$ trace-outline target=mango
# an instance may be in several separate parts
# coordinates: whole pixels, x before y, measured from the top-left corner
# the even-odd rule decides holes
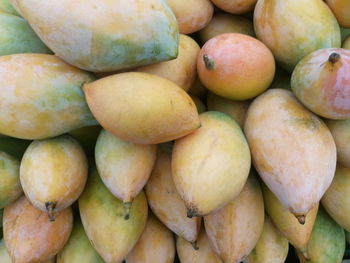
[[[8,13],[9,14],[13,15],[20,16],[14,7],[11,5],[10,0],[0,0],[0,12]]]
[[[67,64],[54,55],[42,54],[17,54],[0,57],[0,72],[2,76],[0,80],[0,110],[2,113],[0,119],[0,133],[10,136],[25,139],[42,139],[56,136],[77,128],[97,124],[90,111],[85,100],[81,85],[94,79],[91,75],[75,68]]]
[[[190,217],[197,216],[203,216],[222,208],[237,196],[241,191],[247,179],[250,170],[251,160],[249,148],[242,131],[237,123],[230,117],[224,113],[213,111],[200,114],[200,118],[202,126],[197,130],[189,135],[175,141],[172,156],[172,176],[177,190],[184,201],[188,210],[186,214]]]
[[[123,140],[139,144],[155,144],[173,140],[186,135],[199,128],[200,122],[195,104],[186,92],[174,83],[161,77],[147,73],[137,72],[131,72],[127,73],[122,73],[103,78],[89,84],[84,85],[83,89],[90,109],[100,124],[108,131]]]
[[[241,128],[243,128],[247,111],[248,111],[249,106],[251,101],[248,100],[244,101],[231,100],[218,96],[211,92],[208,92],[207,97],[207,102],[208,110],[211,111],[218,111],[226,114],[230,116],[239,124]]]
[[[6,206],[14,201],[22,195],[23,191],[20,182],[20,161],[16,158],[4,152],[0,152],[0,210]]]
[[[28,147],[22,159],[20,167],[20,181],[25,194],[32,204],[39,209],[48,213],[50,220],[55,220],[55,213],[64,209],[71,205],[78,199],[84,188],[86,182],[88,170],[87,161],[85,154],[82,148],[75,139],[68,135],[62,135],[62,136],[46,140],[34,141]]]
[[[291,88],[296,97],[311,111],[323,117],[334,119],[350,119],[350,50],[340,49],[322,49],[311,53],[305,57],[298,63],[293,72],[291,80]]]
[[[173,263],[175,256],[175,244],[174,240],[173,233],[160,222],[157,218],[152,215],[151,214],[148,218],[145,229],[140,238],[133,249],[128,255],[125,260],[126,263]]]
[[[248,35],[253,36],[255,35],[252,21],[242,16],[223,13],[215,14],[210,22],[206,27],[199,31],[199,36],[200,40],[203,44],[212,38],[218,35],[228,33],[239,33]]]
[[[332,135],[322,120],[302,106],[289,90],[273,89],[267,91],[254,100],[248,110],[244,129],[250,148],[254,165],[266,185],[274,193],[284,206],[296,216],[301,224],[305,223],[305,217],[310,210],[315,207],[331,183],[334,176],[336,165],[336,148]]]
[[[211,0],[166,0],[166,1],[174,13],[176,17],[179,27],[180,33],[185,34],[190,34],[200,30],[208,24],[212,18],[214,10]]]
[[[20,263],[32,263],[43,262],[55,256],[63,247],[69,238],[73,225],[73,215],[70,207],[56,214],[56,219],[53,223],[48,220],[45,212],[43,212],[32,205],[30,203],[24,195],[16,201],[5,208],[3,218],[4,238],[7,249],[13,262]]]
[[[288,255],[289,243],[288,241],[282,234],[273,224],[268,216],[265,216],[264,225],[262,233],[254,249],[248,256],[244,263],[284,263]]]
[[[63,249],[58,253],[57,258],[57,263],[105,263],[99,255],[92,246],[86,234],[83,226],[79,217],[75,217],[74,223],[73,230],[68,241],[65,245]]]
[[[0,151],[8,154],[19,159],[22,159],[22,157],[26,149],[29,145],[31,142],[32,141],[14,138],[5,136],[0,138]]]
[[[233,1],[221,0],[211,0],[214,4],[222,10],[223,10],[226,12],[234,14],[241,14],[246,13],[250,11],[254,10],[255,5],[257,1],[258,0],[237,0]]]
[[[191,37],[181,34],[179,40],[179,49],[177,58],[172,60],[149,65],[137,68],[133,71],[149,73],[160,76],[169,80],[173,82],[186,91],[188,91],[193,84],[195,80],[197,74],[196,66],[197,56],[199,52],[200,48],[198,44]]]
[[[196,243],[197,248],[195,250],[192,244],[184,239],[178,236],[176,240],[176,247],[179,258],[182,263],[222,263],[222,261],[213,249],[208,238],[204,228],[202,228]]]
[[[75,138],[80,144],[83,148],[87,156],[94,156],[95,146],[98,137],[101,131],[102,127],[98,125],[93,125],[95,126],[87,126],[70,131],[69,134]]]
[[[350,48],[350,37],[347,37],[344,41],[342,45],[342,48],[347,49],[349,50]]]
[[[270,216],[271,220],[276,227],[289,241],[293,246],[306,255],[307,255],[307,244],[311,236],[312,231],[316,218],[318,210],[319,205],[318,204],[310,210],[305,219],[305,223],[303,225],[299,223],[297,219],[288,209],[284,207],[275,195],[270,191],[266,185],[262,183],[262,188],[263,192],[265,209],[267,214]]]
[[[241,193],[232,201],[226,206],[220,210],[212,213],[204,217],[205,228],[214,250],[222,259],[224,263],[239,262],[245,259],[245,258],[254,248],[263,230],[264,222],[264,204],[262,194],[258,180],[251,173]]]
[[[341,33],[341,41],[344,42],[346,38],[348,38],[350,35],[350,28],[348,28],[340,27]]]
[[[140,237],[145,227],[148,213],[147,201],[143,191],[136,197],[130,210],[130,216],[129,220],[124,220],[124,210],[123,203],[114,196],[109,191],[103,183],[97,171],[96,167],[92,167],[89,176],[85,189],[82,195],[79,199],[79,207],[81,219],[86,233],[92,245],[106,263],[121,263],[135,245]]]
[[[176,58],[178,50],[178,28],[175,16],[164,0],[139,1],[135,0],[119,0],[115,1],[105,0],[99,1],[97,5],[93,0],[76,1],[64,0],[57,0],[45,4],[39,0],[11,0],[18,8],[20,12],[40,38],[55,54],[70,64],[82,69],[95,72],[112,71],[159,62]]]
[[[139,145],[124,141],[113,135],[106,130],[102,130],[97,140],[95,148],[95,157],[97,169],[101,178],[105,185],[111,193],[123,202],[126,210],[125,219],[129,219],[129,211],[134,199],[142,190],[150,176],[156,159],[157,145]]]
[[[339,164],[338,163],[336,170],[334,178],[331,185],[327,190],[322,198],[322,204],[325,209],[332,218],[343,228],[347,231],[350,231],[350,194],[349,196],[350,190],[350,168],[345,167]]]
[[[191,95],[190,96],[195,104],[198,112],[198,114],[202,113],[206,111],[206,106],[198,97]]]
[[[10,256],[6,248],[5,242],[4,239],[1,239],[0,244],[0,262],[3,263],[12,263],[11,257]]]
[[[184,202],[181,198],[177,191],[172,178],[171,163],[171,151],[164,151],[161,146],[157,155],[157,160],[152,172],[151,176],[145,187],[148,203],[151,209],[161,222],[177,235],[194,244],[197,239],[200,230],[201,222],[201,218],[197,217],[191,218],[187,218],[187,210]]]
[[[323,1],[315,0],[258,0],[254,10],[254,26],[257,37],[268,46],[281,66],[290,72],[292,72],[297,63],[306,55],[316,50],[324,48],[339,48],[341,44],[340,29],[336,19],[329,8]]]
[[[341,164],[349,168],[350,168],[350,119],[346,120],[325,120],[327,126],[330,130],[334,139],[336,145],[337,151],[337,161]]]
[[[340,26],[349,28],[350,26],[350,12],[349,14],[350,6],[350,2],[346,0],[326,0],[327,5],[329,6],[333,13],[335,15]]]

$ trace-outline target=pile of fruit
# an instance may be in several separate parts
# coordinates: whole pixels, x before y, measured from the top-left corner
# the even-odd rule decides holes
[[[292,249],[302,263],[340,263],[343,259],[350,222],[350,0],[345,0],[18,0],[0,0],[0,214],[3,237],[0,243],[0,263],[174,263],[283,263]]]

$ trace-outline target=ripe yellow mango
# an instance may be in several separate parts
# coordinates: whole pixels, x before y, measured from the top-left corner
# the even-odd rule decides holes
[[[18,263],[31,263],[44,262],[55,256],[63,247],[67,241],[71,233],[73,225],[73,217],[72,210],[68,208],[56,214],[56,219],[53,223],[49,221],[45,212],[43,212],[32,205],[30,203],[25,196],[23,196],[11,204],[4,209],[3,223],[4,233],[4,238],[7,249],[13,262]]]
[[[106,130],[124,140],[140,144],[155,144],[173,140],[186,135],[199,128],[200,123],[196,107],[189,95],[182,89],[171,81],[158,76],[147,73],[139,72],[131,72],[127,73],[122,73],[103,78],[88,84],[83,87],[89,107],[98,121]]]
[[[62,135],[62,136],[46,140],[34,141],[30,144],[25,153],[20,166],[20,179],[24,192],[31,203],[39,209],[48,213],[51,221],[55,219],[54,213],[65,209],[78,199],[84,188],[86,182],[88,170],[87,160],[82,148],[75,139],[68,135]]]
[[[254,100],[248,110],[244,129],[250,148],[254,165],[265,183],[278,198],[285,207],[298,217],[300,223],[304,223],[305,217],[310,210],[317,205],[324,193],[330,185],[334,176],[336,164],[336,148],[332,135],[322,120],[301,105],[289,90],[271,89]]]
[[[106,263],[121,263],[135,245],[140,237],[145,227],[148,213],[147,201],[143,191],[136,197],[130,210],[130,216],[129,220],[124,220],[124,210],[123,203],[110,193],[103,183],[95,167],[91,167],[89,177],[85,189],[82,195],[79,199],[79,209],[82,222],[87,235],[92,245]]]
[[[184,201],[188,210],[188,216],[202,216],[210,213],[223,207],[238,195],[242,189],[247,179],[250,168],[251,162],[249,147],[241,129],[237,123],[229,116],[220,112],[212,111],[200,114],[200,119],[202,126],[197,130],[189,135],[175,141],[172,157],[172,176],[177,190]]]
[[[18,54],[0,57],[0,97],[1,102],[0,107],[1,114],[0,119],[0,133],[10,136],[25,139],[42,139],[56,136],[80,127],[92,125],[96,123],[86,103],[83,92],[81,89],[82,84],[94,80],[93,76],[87,73],[77,69],[67,64],[54,55],[40,54]]]

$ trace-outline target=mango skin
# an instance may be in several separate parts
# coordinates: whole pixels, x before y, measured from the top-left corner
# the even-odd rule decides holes
[[[19,176],[20,161],[18,159],[3,152],[0,152],[0,210],[6,206],[14,201],[21,196],[23,192],[22,187],[20,183]]]
[[[344,41],[342,45],[342,48],[350,50],[350,37],[347,37]]]
[[[248,176],[250,170],[251,160],[249,148],[242,131],[237,123],[230,117],[224,113],[213,111],[200,114],[200,118],[202,125],[198,130],[189,135],[175,141],[172,157],[172,176],[177,190],[184,201],[190,215],[195,216],[202,216],[210,213],[223,207],[236,197],[243,188]]]
[[[82,69],[95,72],[112,71],[159,62],[176,58],[178,50],[178,26],[174,15],[164,0],[141,1],[133,0],[120,0],[116,1],[104,0],[96,4],[94,0],[83,0],[71,2],[70,0],[60,0],[43,3],[39,0],[10,0],[16,4],[22,15],[26,19],[37,34],[54,53],[70,64]]]
[[[5,242],[4,239],[1,239],[0,244],[0,262],[3,263],[12,263],[11,257],[10,256],[6,248]]]
[[[9,0],[0,0],[0,12],[2,12],[17,16],[20,16],[16,10],[11,4]]]
[[[77,69],[67,64],[54,55],[42,54],[17,54],[0,57],[0,74],[3,76],[0,81],[0,99],[2,102],[0,106],[1,115],[0,120],[0,133],[13,137],[25,139],[42,139],[56,136],[77,128],[97,124],[87,105],[81,87],[83,83],[92,81],[94,79],[92,75]]]
[[[268,46],[281,66],[290,72],[292,72],[296,64],[306,55],[316,50],[324,48],[337,48],[341,47],[340,29],[336,19],[329,8],[323,1],[315,0],[286,0],[282,1],[276,0],[258,0],[254,12],[254,26],[257,37]]]
[[[89,84],[84,85],[83,89],[90,109],[98,121],[107,131],[124,140],[138,144],[155,144],[173,140],[186,135],[199,128],[200,123],[196,107],[189,95],[182,89],[171,81],[158,76],[147,73],[139,72],[129,72],[114,75],[100,79]]]
[[[263,181],[278,198],[285,207],[301,219],[318,203],[331,183],[334,176],[336,165],[336,148],[332,135],[322,120],[302,106],[296,99],[290,91],[279,89],[271,89],[254,100],[248,110],[244,129],[250,148],[254,165]]]
[[[130,210],[130,218],[127,220],[124,219],[124,210],[123,203],[113,196],[105,186],[99,176],[96,167],[92,167],[89,176],[87,184],[83,193],[79,200],[79,207],[81,219],[86,233],[92,245],[106,263],[121,263],[134,246],[141,235],[146,224],[148,213],[147,201],[143,192],[136,197]]]
[[[4,209],[3,225],[4,231],[4,239],[8,250],[13,262],[20,263],[36,263],[48,260],[57,254],[63,247],[67,241],[71,233],[73,225],[73,217],[72,210],[68,208],[56,214],[56,218],[54,222],[50,222],[46,213],[36,208],[29,203],[25,196],[23,196],[11,204]]]
[[[73,230],[68,241],[65,245],[63,249],[58,253],[57,258],[57,263],[78,263],[82,262],[87,263],[105,263],[99,255],[92,246],[86,234],[83,226],[78,216],[76,220],[75,218],[74,223]]]
[[[326,0],[326,2],[336,17],[338,22],[340,26],[348,28],[350,27],[350,12],[349,14],[350,6],[350,2],[346,0]]]

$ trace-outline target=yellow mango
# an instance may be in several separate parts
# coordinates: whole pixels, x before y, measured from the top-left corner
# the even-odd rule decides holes
[[[13,262],[18,263],[33,263],[44,262],[57,254],[63,247],[67,241],[71,233],[73,225],[73,215],[70,207],[56,214],[56,218],[54,222],[49,221],[45,212],[43,212],[32,205],[30,203],[24,195],[16,201],[8,206],[4,210],[3,224],[4,232],[4,238],[7,249]]]
[[[210,213],[223,207],[238,195],[242,189],[246,181],[250,169],[251,161],[249,147],[241,129],[237,123],[229,116],[220,112],[212,111],[200,114],[200,118],[202,126],[197,130],[189,135],[175,141],[172,157],[172,176],[177,190],[184,201],[188,210],[188,216],[202,216]]]
[[[213,249],[208,238],[204,228],[202,228],[196,243],[197,248],[195,250],[191,243],[182,238],[178,236],[176,240],[176,247],[179,258],[181,263],[222,263],[222,261]]]
[[[336,148],[332,135],[322,120],[301,105],[289,90],[271,89],[261,95],[253,101],[248,110],[244,129],[250,148],[254,165],[265,183],[287,209],[297,216],[301,224],[305,222],[305,217],[310,210],[315,207],[331,183],[334,176],[336,164]]]
[[[106,263],[121,263],[135,245],[140,237],[145,227],[148,213],[147,201],[143,191],[136,197],[130,210],[130,216],[129,220],[124,220],[124,210],[123,203],[110,193],[103,183],[95,167],[92,167],[89,176],[86,187],[82,195],[79,199],[79,207],[81,219],[86,233],[92,245]]]
[[[234,14],[241,14],[249,12],[254,10],[254,7],[257,1],[258,0],[236,0],[232,1],[222,0],[211,0],[215,5],[216,6],[225,11],[226,12]]]
[[[93,114],[101,125],[108,131],[124,140],[140,144],[155,144],[173,140],[186,135],[199,128],[200,123],[196,107],[189,95],[182,89],[171,81],[158,76],[147,73],[137,72],[131,72],[113,75],[96,81],[89,84],[84,85],[83,89],[85,93],[88,104]]]
[[[0,242],[0,262],[3,263],[12,263],[11,257],[10,256],[6,248],[5,242],[3,238]]]
[[[175,245],[174,240],[173,233],[160,222],[159,222],[157,218],[152,215],[151,214],[148,218],[145,229],[143,233],[131,252],[128,255],[125,260],[126,263],[173,263],[175,256]]]
[[[204,217],[205,227],[209,239],[215,251],[222,258],[224,263],[239,262],[245,259],[245,258],[254,248],[263,230],[264,222],[264,204],[262,194],[258,180],[251,173],[241,193],[236,198],[223,208]]]
[[[81,85],[94,79],[92,75],[77,69],[67,64],[54,55],[40,54],[19,54],[0,57],[0,97],[1,102],[0,107],[1,114],[0,119],[0,133],[10,136],[25,139],[42,139],[56,136],[77,128],[96,124],[96,123],[86,103]]]
[[[191,37],[181,34],[179,40],[179,49],[177,58],[172,60],[149,65],[134,69],[134,71],[148,73],[160,76],[169,80],[173,82],[186,91],[188,91],[195,81],[197,70],[196,71],[197,56],[199,52],[200,48],[198,44]]]
[[[350,2],[347,0],[326,0],[326,2],[336,17],[338,22],[340,26],[348,28],[350,27],[350,11],[349,13],[350,7]]]
[[[122,140],[105,130],[102,130],[97,140],[95,148],[95,159],[97,168],[100,176],[105,185],[112,194],[122,201],[126,209],[125,218],[129,218],[129,211],[134,199],[142,190],[151,175],[152,169],[156,160],[156,145],[141,145],[128,142]]]
[[[157,0],[140,1],[136,0],[101,0],[97,3],[93,0],[58,0],[47,2],[39,0],[10,0],[29,23],[35,32],[54,53],[70,64],[79,68],[95,72],[104,71],[111,71],[154,63],[175,58],[178,50],[178,26],[174,15],[164,0]]]
[[[201,82],[198,76],[197,76],[194,82],[194,83],[190,89],[189,88],[188,94],[190,94],[192,96],[196,96],[201,99],[205,99],[208,91],[205,87]]]
[[[261,235],[254,249],[248,256],[244,263],[284,263],[287,257],[289,248],[289,242],[282,234],[273,224],[268,216],[265,216],[264,227]]]
[[[350,36],[348,37],[344,40],[344,41],[342,45],[342,48],[350,50]]]
[[[20,167],[20,180],[25,194],[32,204],[41,210],[48,213],[50,220],[55,220],[54,213],[65,209],[78,199],[84,188],[86,182],[88,165],[87,160],[82,148],[75,139],[68,135],[45,140],[33,141],[27,149],[22,159]]]
[[[187,210],[184,202],[181,198],[177,191],[172,178],[171,165],[171,148],[170,151],[159,150],[156,163],[154,167],[150,178],[146,185],[145,190],[149,205],[155,215],[172,231],[177,235],[194,244],[197,239],[200,230],[201,222],[201,218],[197,217],[193,218],[188,218],[186,212]]]

